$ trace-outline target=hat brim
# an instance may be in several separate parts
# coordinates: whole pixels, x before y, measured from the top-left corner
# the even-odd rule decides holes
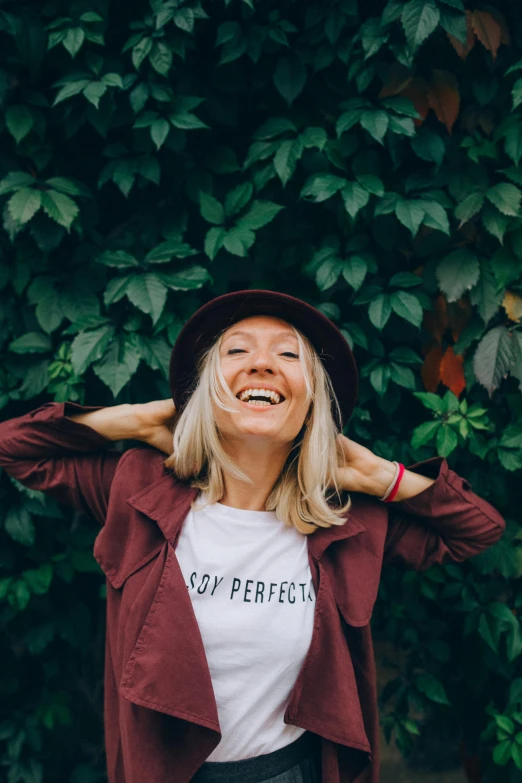
[[[238,321],[253,315],[268,315],[282,319],[295,326],[310,340],[330,377],[341,411],[342,421],[338,422],[333,403],[332,412],[339,428],[348,422],[356,403],[358,392],[358,371],[354,356],[346,339],[337,327],[320,311],[303,301],[287,294],[265,290],[247,290],[234,292],[217,297],[198,309],[185,324],[178,336],[171,354],[169,373],[171,393],[177,410],[181,411],[192,393],[197,376],[197,363],[201,355],[216,340],[220,333]]]

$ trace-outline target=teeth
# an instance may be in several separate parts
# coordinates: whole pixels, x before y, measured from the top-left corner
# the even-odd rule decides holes
[[[249,398],[255,395],[256,397],[261,396],[270,398],[274,404],[280,403],[281,399],[280,395],[275,391],[264,389],[255,389],[251,388],[243,391],[237,397],[242,401],[248,401],[254,404],[270,405],[272,403],[260,400],[250,400]]]

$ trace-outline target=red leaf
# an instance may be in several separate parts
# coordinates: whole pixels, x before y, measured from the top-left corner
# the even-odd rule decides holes
[[[466,383],[463,368],[464,358],[462,354],[458,355],[454,353],[453,348],[449,346],[442,357],[440,365],[441,382],[454,393],[457,398],[466,387]]]
[[[496,59],[497,52],[501,42],[502,32],[500,26],[490,13],[484,11],[476,10],[472,12],[472,26],[478,38],[485,48],[492,53],[493,59]]]
[[[440,364],[442,356],[442,350],[439,345],[435,345],[426,353],[421,371],[421,376],[424,388],[428,391],[434,393],[436,392],[440,381]]]
[[[460,97],[457,79],[452,73],[434,68],[432,82],[429,87],[427,95],[429,104],[434,111],[437,117],[446,127],[449,133],[451,134],[453,126],[458,115],[460,106]]]
[[[448,33],[448,38],[455,49],[459,57],[464,61],[475,44],[476,40],[472,25],[472,15],[470,11],[466,11],[467,39],[465,44],[464,44],[454,36]]]

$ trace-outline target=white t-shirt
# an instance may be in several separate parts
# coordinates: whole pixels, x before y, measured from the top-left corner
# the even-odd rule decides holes
[[[190,510],[184,522],[177,544],[176,553],[186,583],[203,640],[217,704],[223,739],[206,760],[213,761],[237,761],[272,752],[291,743],[304,733],[304,729],[284,723],[283,718],[289,697],[311,642],[316,598],[308,562],[307,537],[292,527],[286,527],[273,512],[243,510],[216,503],[200,511]],[[202,494],[196,504],[201,504]]]

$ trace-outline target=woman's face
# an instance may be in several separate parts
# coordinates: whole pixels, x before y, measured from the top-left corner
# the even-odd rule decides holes
[[[215,406],[215,415],[218,428],[225,439],[260,439],[278,443],[291,443],[301,430],[309,407],[303,370],[303,358],[299,356],[298,342],[290,325],[279,318],[268,316],[251,316],[236,323],[225,332],[220,349],[221,365],[225,379],[237,402],[238,413],[230,413]],[[243,395],[249,390],[274,391],[269,404],[253,401]]]

